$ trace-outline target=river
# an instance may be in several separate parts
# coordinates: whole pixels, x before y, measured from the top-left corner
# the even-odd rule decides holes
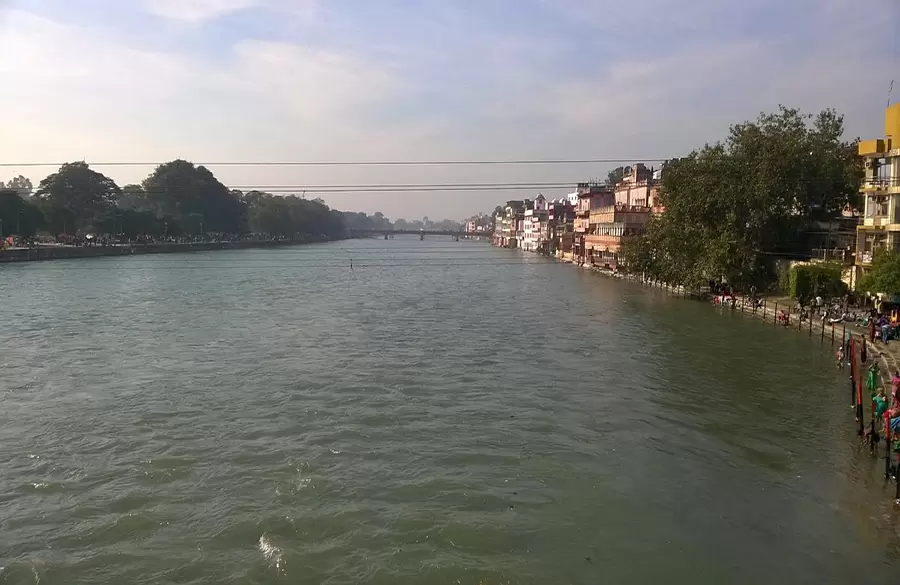
[[[798,333],[531,255],[448,238],[398,237],[276,249],[79,260],[0,266],[0,399],[0,584],[241,583],[517,584],[896,583],[900,552],[900,517],[881,476],[883,466],[857,444],[844,378],[835,370],[832,353]]]

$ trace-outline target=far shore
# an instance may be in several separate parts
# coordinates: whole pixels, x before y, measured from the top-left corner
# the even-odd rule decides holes
[[[281,247],[332,241],[326,238],[311,238],[302,241],[280,240],[251,240],[212,242],[198,242],[180,243],[168,242],[145,244],[130,244],[78,246],[54,245],[31,248],[10,248],[0,252],[0,264],[99,257],[140,255],[240,249]]]

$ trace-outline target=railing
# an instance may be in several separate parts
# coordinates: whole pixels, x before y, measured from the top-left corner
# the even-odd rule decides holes
[[[885,189],[892,187],[900,186],[900,178],[865,178],[862,183],[862,188],[865,189],[869,188],[872,189]]]
[[[852,264],[856,255],[850,250],[839,248],[833,249],[811,249],[813,259],[840,262],[846,264]]]

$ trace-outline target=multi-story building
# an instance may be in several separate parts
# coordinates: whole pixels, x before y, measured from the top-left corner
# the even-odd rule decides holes
[[[573,223],[574,238],[573,243],[574,260],[580,264],[586,263],[588,258],[585,238],[590,230],[590,213],[594,210],[614,204],[616,195],[604,183],[583,183],[578,185],[578,199],[575,209],[575,215]]]
[[[647,221],[653,212],[662,213],[663,209],[658,202],[657,180],[659,173],[641,163],[637,163],[625,168],[625,176],[614,187],[611,200],[596,202],[586,215],[583,252],[584,263],[614,269],[620,264],[620,251],[622,242],[628,238],[642,234]]]
[[[481,213],[469,219],[466,223],[465,229],[467,233],[483,234],[486,232],[491,232],[494,227],[494,219],[489,215]]]
[[[588,231],[585,237],[585,245],[587,252],[587,262],[594,265],[615,269],[620,262],[620,251],[622,243],[628,238],[637,236],[643,233],[644,227],[652,212],[652,208],[647,205],[639,206],[616,203],[611,205],[593,210],[590,214]]]
[[[538,194],[529,207],[524,211],[523,222],[523,234],[521,248],[525,251],[538,252],[542,246],[546,239],[546,230],[548,211],[548,203],[546,199],[542,194]]]
[[[858,146],[859,155],[863,158],[865,170],[861,191],[864,198],[863,217],[862,223],[857,226],[856,257],[856,277],[862,274],[871,264],[874,254],[881,250],[900,250],[900,102],[887,108],[885,119],[885,138],[860,142]]]
[[[524,216],[525,204],[523,201],[517,201],[513,200],[507,202],[502,214],[496,216],[495,222],[494,241],[495,246],[510,248],[514,248],[518,247],[520,239],[520,230]]]
[[[643,163],[637,163],[633,165],[625,168],[625,174],[619,183],[615,187],[615,202],[620,205],[640,207],[649,206],[650,202],[650,190],[654,183],[654,169],[648,169]]]
[[[548,211],[548,254],[569,261],[573,260],[575,206],[571,204],[567,198],[561,198],[550,203]]]

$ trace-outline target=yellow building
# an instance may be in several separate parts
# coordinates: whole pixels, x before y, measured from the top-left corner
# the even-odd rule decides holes
[[[886,112],[885,129],[885,138],[859,142],[859,155],[864,159],[865,173],[861,189],[864,200],[863,220],[857,228],[857,240],[856,259],[857,273],[864,271],[871,263],[875,253],[881,249],[900,250],[900,103],[890,105]]]

